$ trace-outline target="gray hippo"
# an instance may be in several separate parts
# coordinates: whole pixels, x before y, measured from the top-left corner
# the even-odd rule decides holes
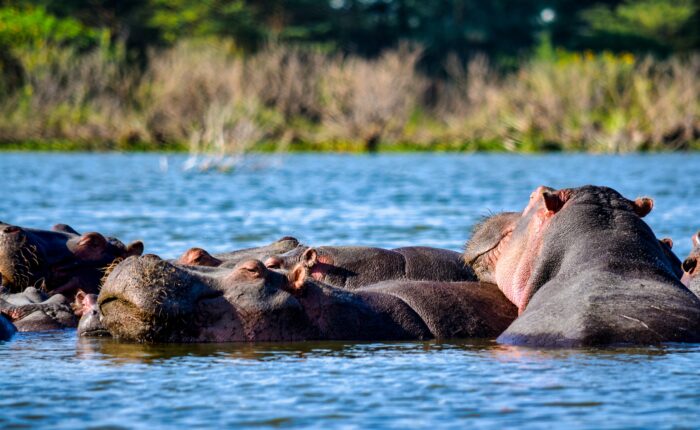
[[[28,332],[52,330],[76,327],[78,322],[70,303],[63,295],[59,294],[49,296],[33,287],[29,287],[20,293],[9,293],[4,289],[0,289],[0,314],[7,318],[21,332]]]
[[[629,200],[609,187],[585,186],[560,190],[540,186],[531,196],[530,201],[509,236],[505,239],[495,266],[495,279],[500,289],[519,308],[520,316],[498,339],[500,343],[539,346],[579,346],[621,344],[655,344],[663,342],[700,342],[700,300],[681,283],[658,239],[642,218],[653,208],[653,201],[648,198]]]
[[[105,268],[117,261],[132,255],[140,255],[143,251],[143,245],[139,240],[127,246],[117,239],[104,236],[95,232],[80,234],[67,225],[61,224],[55,225],[51,231],[32,229],[0,223],[0,271],[3,286],[11,292],[20,292],[29,287],[42,287],[48,293],[60,293],[72,298],[78,289],[96,293]]]
[[[514,228],[522,214],[515,212],[502,212],[485,218],[474,226],[472,230],[472,235],[465,245],[463,257],[465,264],[472,268],[479,281],[483,282],[496,283],[495,276],[495,266],[505,245],[510,237]]]
[[[692,238],[693,249],[687,258],[683,261],[682,266],[683,273],[682,278],[682,282],[692,291],[698,296],[700,297],[700,278],[698,275],[700,271],[698,267],[698,263],[700,260],[700,232],[697,232]]]
[[[449,282],[466,281],[476,281],[476,277],[472,269],[463,262],[459,253],[442,249],[427,247],[405,247],[388,250],[380,248],[357,246],[335,246],[305,247],[301,246],[284,254],[273,256],[265,260],[265,265],[272,269],[289,270],[298,264],[304,265],[314,279],[335,287],[352,290],[387,280],[419,280]]]
[[[89,294],[79,291],[74,304],[74,312],[80,319],[77,328],[78,337],[108,337],[110,334],[103,325],[101,321],[101,315],[97,301],[97,295],[93,294]]]
[[[276,241],[264,246],[257,247],[238,250],[226,253],[212,255],[202,248],[190,248],[178,258],[174,262],[178,264],[193,266],[216,267],[233,267],[240,262],[249,259],[256,259],[263,260],[271,256],[285,253],[303,247],[296,238],[289,236],[285,236]]]
[[[255,341],[346,340],[390,340],[465,337],[496,337],[516,318],[517,310],[494,285],[471,282],[447,282],[396,280],[349,291],[322,283],[309,275],[309,269],[301,264],[286,272],[269,269],[260,260],[246,260],[232,268],[197,268],[175,265],[152,255],[128,258],[113,270],[107,278],[98,298],[104,326],[118,339],[141,342],[210,342]]]

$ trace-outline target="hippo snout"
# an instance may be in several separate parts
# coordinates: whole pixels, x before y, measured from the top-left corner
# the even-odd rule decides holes
[[[130,257],[118,265],[106,279],[97,301],[102,317],[102,323],[109,332],[116,337],[140,341],[153,341],[163,339],[163,333],[170,331],[177,325],[191,316],[202,297],[212,297],[216,292],[198,280],[196,276],[154,255],[147,255],[140,257]]]

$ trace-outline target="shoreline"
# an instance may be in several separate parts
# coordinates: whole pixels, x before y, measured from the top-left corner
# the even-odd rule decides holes
[[[280,149],[274,142],[262,142],[244,153],[259,154],[286,153],[339,153],[356,154],[379,153],[479,153],[538,154],[560,153],[573,154],[651,154],[692,153],[700,151],[700,141],[687,142],[681,148],[653,149],[646,149],[624,152],[579,150],[564,149],[562,145],[527,145],[523,148],[509,149],[503,144],[491,142],[444,142],[428,144],[409,142],[380,144],[370,152],[362,142],[297,142]],[[144,142],[128,143],[71,141],[67,140],[32,140],[17,142],[0,142],[0,153],[45,152],[67,153],[76,152],[106,153],[110,152],[133,153],[187,154],[191,152],[187,145],[180,143],[161,144]],[[207,155],[204,151],[200,155]]]

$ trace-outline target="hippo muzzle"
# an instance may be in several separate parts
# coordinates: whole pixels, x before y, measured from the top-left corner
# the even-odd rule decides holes
[[[190,339],[196,337],[198,330],[197,325],[191,323],[201,301],[215,299],[222,296],[221,292],[211,287],[190,272],[165,261],[154,255],[147,255],[142,257],[130,257],[116,267],[107,278],[98,298],[98,304],[102,317],[102,323],[115,337],[130,340],[149,342],[167,341],[173,337],[180,339]]]

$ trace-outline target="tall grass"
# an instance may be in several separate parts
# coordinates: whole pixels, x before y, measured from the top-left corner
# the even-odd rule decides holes
[[[407,148],[461,150],[485,149],[529,151],[557,149],[598,152],[626,152],[644,150],[672,150],[696,145],[700,136],[700,56],[659,60],[624,55],[558,52],[552,59],[524,62],[517,71],[505,74],[491,67],[487,58],[477,57],[465,64],[453,57],[446,62],[447,78],[428,78],[417,69],[421,50],[406,45],[373,59],[326,54],[320,51],[275,45],[244,59],[230,44],[213,41],[185,41],[170,49],[152,52],[144,69],[133,68],[118,45],[83,53],[54,46],[13,52],[23,71],[21,83],[0,97],[0,142],[68,140],[93,143],[105,148],[128,148],[141,143],[151,148],[187,147],[193,153],[230,161],[252,149],[273,147],[348,150]]]

